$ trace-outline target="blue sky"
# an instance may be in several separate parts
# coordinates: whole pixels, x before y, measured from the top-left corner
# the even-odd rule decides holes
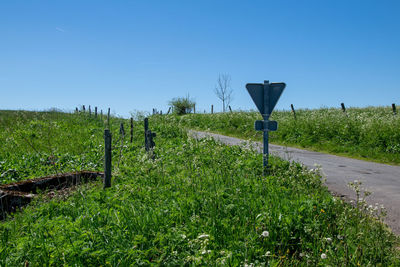
[[[213,92],[219,73],[226,73],[231,75],[234,98],[231,104],[232,108],[245,110],[256,109],[245,88],[245,84],[269,80],[273,82],[286,82],[287,86],[276,108],[288,110],[292,102],[297,108],[339,107],[342,101],[348,106],[359,106],[400,104],[400,1],[337,0],[299,1],[150,1],[15,1],[0,1],[0,109],[30,109],[39,110],[55,107],[68,110],[84,104],[105,109],[109,106],[117,114],[127,117],[132,110],[150,111],[153,107],[166,111],[170,100],[175,97],[190,95],[197,103],[197,110],[209,110],[212,103],[218,112],[223,107]]]

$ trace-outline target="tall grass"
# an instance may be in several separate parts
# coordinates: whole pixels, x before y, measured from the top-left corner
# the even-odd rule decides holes
[[[61,194],[50,200],[43,197],[6,221],[0,223],[0,266],[15,266],[25,264],[32,266],[52,265],[87,266],[166,265],[241,266],[246,265],[269,266],[355,266],[400,265],[399,256],[396,250],[397,240],[379,221],[368,216],[375,211],[380,215],[380,210],[365,208],[356,209],[331,196],[323,185],[318,171],[310,171],[297,164],[284,161],[273,157],[271,161],[271,174],[266,177],[262,177],[261,155],[238,147],[228,147],[209,139],[195,140],[188,138],[185,131],[177,123],[177,116],[153,116],[150,120],[150,128],[156,132],[155,161],[143,149],[143,129],[140,122],[135,128],[133,144],[126,142],[120,167],[113,170],[113,187],[103,191],[99,182],[79,187],[69,198]],[[89,121],[79,127],[90,128],[93,123]]]
[[[392,114],[390,107],[370,107],[366,108],[348,108],[345,114],[340,109],[324,108],[313,110],[296,110],[297,120],[292,113],[287,111],[274,111],[270,119],[278,121],[278,131],[270,133],[270,141],[277,144],[290,145],[354,157],[389,163],[400,164],[400,116]],[[262,119],[258,112],[235,112],[233,113],[203,114],[190,114],[177,118],[177,122],[187,127],[202,130],[206,130],[253,140],[262,140],[261,132],[254,131],[254,121]]]
[[[44,112],[10,111],[0,111],[0,142],[2,145],[0,152],[0,184],[12,182],[35,177],[71,171],[76,171],[88,169],[93,170],[100,170],[103,166],[103,147],[104,143],[103,132],[106,122],[98,117],[90,116],[86,113],[76,114],[63,113],[54,111]],[[118,132],[120,119],[112,117],[111,124],[115,137],[119,136]]]

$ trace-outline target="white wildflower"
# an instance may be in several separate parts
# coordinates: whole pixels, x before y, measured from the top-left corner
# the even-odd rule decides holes
[[[269,232],[267,231],[263,231],[261,235],[263,237],[268,237],[269,236]]]
[[[207,238],[209,238],[209,235],[207,234],[202,234],[198,236],[198,239]]]
[[[327,257],[328,256],[324,253],[321,254],[321,259],[326,259]]]
[[[333,242],[332,241],[332,238],[328,237],[324,239],[329,243]]]

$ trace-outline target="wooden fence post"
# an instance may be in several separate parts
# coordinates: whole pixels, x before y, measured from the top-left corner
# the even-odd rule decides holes
[[[195,115],[196,111],[196,105],[194,103],[193,108],[193,112]]]
[[[148,118],[145,118],[144,121],[144,125],[145,141],[145,146],[147,152],[148,149],[148,137],[147,139],[148,135],[147,137],[148,125]]]
[[[110,128],[110,108],[108,108],[107,122],[108,128]]]
[[[109,129],[105,129],[104,133],[105,145],[105,153],[104,172],[104,182],[103,187],[104,189],[110,187],[111,187],[111,147],[112,137]]]
[[[95,107],[95,118],[97,118],[97,107]]]
[[[393,116],[394,115],[398,114],[397,113],[396,106],[394,102],[392,105]]]
[[[130,118],[130,143],[133,143],[133,118]]]
[[[82,111],[85,112],[85,105],[82,106]]]
[[[91,116],[91,106],[89,104],[89,116]]]
[[[211,105],[211,114],[213,114],[213,105]]]
[[[293,104],[291,104],[291,109],[293,113],[295,121],[297,119],[295,110]]]
[[[343,112],[346,112],[346,109],[344,103],[341,103],[341,107]]]
[[[232,113],[232,110],[230,105],[228,106],[231,113]]]

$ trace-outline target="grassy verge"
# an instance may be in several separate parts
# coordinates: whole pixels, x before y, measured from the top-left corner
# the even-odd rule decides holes
[[[26,179],[65,172],[85,170],[101,170],[103,167],[103,146],[104,144],[103,133],[105,125],[105,116],[96,118],[87,114],[71,114],[52,111],[44,112],[8,111],[0,111],[0,141],[2,148],[0,151],[0,184],[14,182]],[[112,116],[110,124],[114,135],[118,138],[119,124],[123,120]]]
[[[398,165],[400,164],[400,115],[392,115],[390,107],[370,107],[368,108],[351,108],[345,113],[338,109],[298,110],[296,120],[291,112],[277,111],[273,113],[271,119],[279,122],[278,131],[269,133],[271,143],[309,149],[318,151],[367,160]],[[205,114],[189,114],[177,119],[180,124],[193,129],[209,131],[251,140],[262,141],[262,133],[254,131],[254,121],[262,118],[257,112],[235,112],[233,113]]]
[[[247,264],[278,266],[340,265],[353,266],[400,265],[397,247],[398,241],[379,221],[383,211],[378,207],[369,209],[362,200],[357,203],[358,210],[331,196],[322,183],[318,171],[309,171],[296,164],[286,162],[276,158],[271,158],[271,175],[262,178],[260,166],[261,156],[256,153],[236,147],[224,146],[208,139],[198,141],[188,138],[182,128],[177,125],[175,117],[155,116],[150,119],[150,128],[157,133],[154,161],[143,150],[143,127],[135,127],[134,144],[125,142],[119,168],[117,162],[119,153],[114,154],[114,172],[113,186],[105,191],[99,183],[81,186],[67,198],[61,194],[50,200],[45,198],[39,199],[24,210],[0,224],[0,266],[14,266],[28,263],[32,266],[52,265],[105,266],[147,265],[155,264],[170,265],[226,265],[237,266]],[[371,219],[372,214],[378,215],[378,219]]]

